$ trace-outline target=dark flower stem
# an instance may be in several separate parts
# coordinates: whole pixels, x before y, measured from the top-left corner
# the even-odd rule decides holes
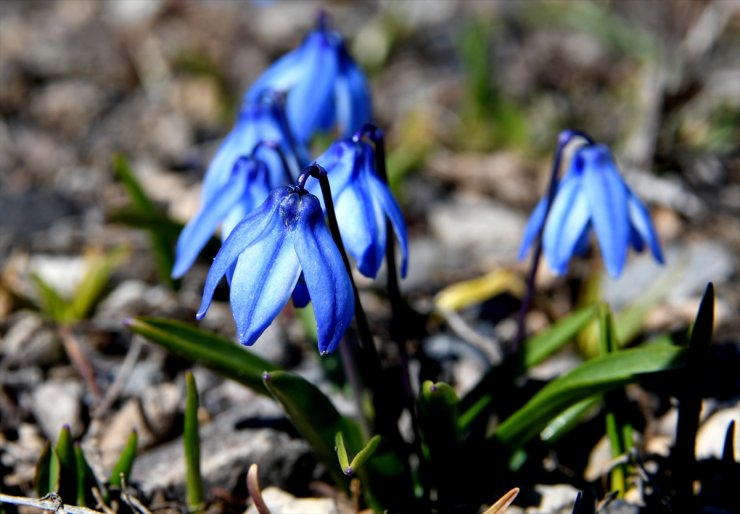
[[[558,178],[562,160],[562,155],[565,148],[575,137],[581,137],[589,144],[593,143],[592,139],[584,133],[576,130],[567,130],[560,133],[551,171],[548,187],[546,208],[544,218],[535,241],[534,250],[531,262],[531,266],[527,277],[526,290],[517,318],[517,331],[509,350],[511,355],[519,355],[526,334],[525,329],[526,316],[531,308],[534,297],[535,282],[542,252],[542,234],[557,191]]]
[[[387,404],[387,396],[391,390],[384,384],[382,366],[359,295],[358,289],[354,281],[351,271],[350,263],[344,247],[335,214],[329,181],[325,169],[315,163],[304,169],[298,179],[297,185],[299,189],[304,188],[306,180],[311,176],[319,180],[327,214],[329,228],[336,245],[340,252],[353,288],[355,308],[355,317],[362,355],[359,361],[362,366],[361,376],[372,392],[376,426],[377,432],[389,438],[392,445],[403,440],[398,429],[397,423],[386,415],[383,406]],[[356,373],[356,366],[351,366],[346,370],[348,374]],[[362,401],[361,392],[356,392],[356,396]],[[356,362],[350,357],[347,361]],[[349,377],[352,385],[353,377]]]

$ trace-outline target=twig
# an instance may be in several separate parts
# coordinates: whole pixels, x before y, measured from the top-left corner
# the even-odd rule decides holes
[[[142,514],[152,514],[152,512],[141,503],[135,496],[131,495],[128,491],[125,474],[121,472],[120,476],[121,480],[121,496],[126,503],[134,510],[139,512]]]
[[[93,496],[102,510],[103,510],[105,514],[115,514],[117,513],[106,504],[98,487],[93,487],[91,490]]]
[[[6,494],[0,493],[0,503],[3,503],[33,507],[46,511],[51,511],[56,513],[79,514],[105,514],[98,511],[84,507],[63,504],[61,498],[55,494],[48,495],[45,499],[36,499],[25,497],[12,496]]]
[[[143,348],[143,341],[138,337],[134,337],[132,341],[129,349],[114,381],[107,390],[105,395],[94,411],[94,417],[101,417],[111,406],[117,399],[121,393],[137,362]]]
[[[96,382],[94,370],[89,360],[82,350],[79,342],[73,332],[71,327],[67,325],[59,325],[58,331],[67,355],[77,372],[81,375],[87,386],[88,390],[92,393],[96,400],[101,398],[102,394]]]

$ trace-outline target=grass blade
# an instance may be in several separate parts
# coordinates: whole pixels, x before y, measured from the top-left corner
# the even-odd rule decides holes
[[[186,374],[186,404],[184,418],[184,435],[183,435],[186,471],[186,486],[189,506],[191,511],[199,510],[203,502],[203,484],[200,465],[200,446],[198,416],[199,403],[197,387],[193,373],[189,370]]]
[[[118,488],[120,489],[122,485],[121,475],[127,482],[130,475],[137,454],[138,438],[137,432],[134,430],[129,437],[125,446],[121,454],[110,475],[109,482],[111,487]]]

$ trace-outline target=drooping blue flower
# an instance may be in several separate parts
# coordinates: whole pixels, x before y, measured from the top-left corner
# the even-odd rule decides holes
[[[282,98],[278,95],[265,95],[252,103],[244,106],[234,127],[224,141],[211,162],[204,178],[200,211],[186,226],[178,238],[172,276],[177,279],[186,273],[219,224],[223,222],[221,234],[222,240],[227,237],[235,225],[266,199],[270,190],[281,185],[291,183],[307,159],[305,147],[294,142],[286,122]]]
[[[244,103],[234,126],[222,143],[208,167],[203,182],[203,203],[209,200],[217,190],[229,181],[234,164],[241,156],[251,154],[261,142],[270,142],[277,147],[287,163],[290,170],[286,172],[283,162],[278,152],[262,151],[260,156],[266,163],[270,174],[269,181],[272,188],[293,182],[300,170],[308,163],[308,153],[304,145],[294,139],[286,118],[284,101],[281,94],[273,92],[265,92]]]
[[[582,255],[587,249],[591,227],[595,232],[608,274],[615,278],[621,274],[630,244],[636,251],[643,251],[646,242],[656,260],[662,264],[664,260],[660,245],[647,208],[622,179],[608,147],[598,144],[587,144],[576,149],[566,173],[557,186],[556,194],[546,222],[547,198],[542,199],[533,211],[526,228],[518,258],[523,259],[544,223],[542,239],[544,255],[551,269],[560,276],[566,272],[570,258],[574,255]]]
[[[337,125],[341,137],[349,136],[371,118],[371,98],[367,80],[346,49],[342,36],[328,26],[326,15],[322,13],[319,17],[318,27],[306,36],[301,46],[287,54],[271,65],[254,83],[245,96],[247,102],[253,101],[269,89],[287,94],[286,108],[288,119],[296,137],[303,142],[308,142],[316,131],[327,132]]]
[[[220,279],[235,265],[230,285],[230,300],[240,342],[245,345],[252,345],[278,314],[291,296],[302,274],[313,305],[318,331],[318,346],[321,353],[330,353],[335,349],[352,319],[354,311],[353,289],[341,256],[327,228],[319,200],[302,187],[284,186],[272,191],[265,202],[234,228],[215,258],[206,280],[202,302],[196,318],[205,316]]]
[[[221,237],[225,240],[237,224],[266,199],[270,190],[269,171],[264,161],[251,156],[242,156],[234,163],[228,180],[208,197],[204,198],[200,210],[186,225],[180,234],[176,246],[176,257],[172,272],[174,279],[183,276],[191,266],[218,226],[222,224]]]
[[[408,257],[408,238],[402,213],[387,184],[381,180],[376,169],[374,148],[369,143],[356,137],[336,141],[316,160],[317,164],[325,168],[331,187],[336,214],[342,238],[347,249],[357,262],[358,268],[363,275],[375,278],[384,258],[388,236],[386,218],[390,219],[395,234],[399,241],[402,255],[401,272],[402,276],[406,276]]]

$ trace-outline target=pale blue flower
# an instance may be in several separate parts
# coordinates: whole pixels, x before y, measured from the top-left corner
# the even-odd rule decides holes
[[[529,219],[519,254],[520,259],[524,258],[529,248],[544,224],[542,239],[544,255],[551,269],[558,275],[566,273],[570,258],[574,255],[581,255],[588,249],[588,238],[592,227],[595,233],[608,274],[617,278],[622,272],[630,244],[636,251],[642,251],[647,243],[656,261],[663,263],[663,254],[647,208],[622,179],[608,147],[598,144],[587,144],[576,149],[567,172],[557,186],[556,195],[546,221],[547,197],[540,201]]]
[[[348,53],[341,35],[328,27],[326,15],[321,14],[317,28],[306,36],[301,46],[287,54],[271,65],[254,83],[245,96],[247,103],[270,90],[282,92],[287,95],[286,108],[291,127],[298,140],[307,143],[316,131],[327,132],[336,125],[341,136],[348,136],[371,119],[371,100],[369,87],[365,76]]]
[[[401,271],[402,276],[406,275],[408,259],[408,237],[402,213],[389,187],[378,175],[375,163],[375,155],[372,145],[358,138],[350,138],[337,141],[328,148],[325,153],[316,159],[316,163],[325,169],[330,183],[339,227],[345,247],[357,262],[358,269],[363,275],[375,278],[384,258],[388,236],[386,218],[390,219],[392,227],[399,242],[402,256]],[[315,183],[312,188],[318,187]]]
[[[265,202],[234,228],[217,255],[207,277],[201,305],[196,318],[201,319],[209,308],[215,289],[223,276],[233,269],[233,275],[230,282],[230,300],[239,340],[244,346],[253,344],[279,313],[292,294],[302,275],[313,305],[317,326],[319,351],[323,354],[333,352],[353,318],[354,308],[353,289],[341,256],[328,230],[318,198],[301,187],[285,186],[272,191]]]

